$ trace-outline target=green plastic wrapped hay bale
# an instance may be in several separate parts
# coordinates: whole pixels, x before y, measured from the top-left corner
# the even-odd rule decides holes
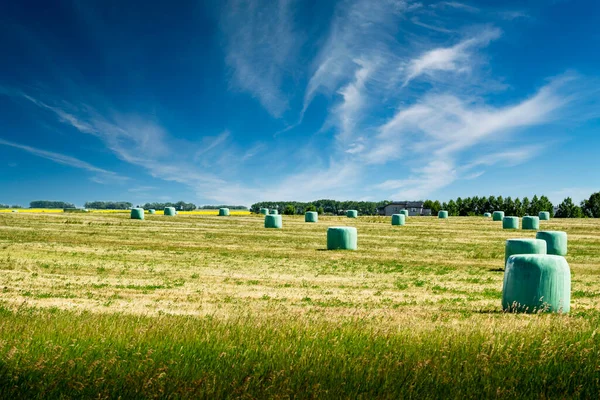
[[[392,225],[396,225],[401,226],[405,225],[406,216],[403,214],[394,214],[392,215],[392,219],[391,221]]]
[[[353,227],[329,227],[327,231],[327,250],[357,250],[357,229]]]
[[[144,209],[142,208],[133,208],[130,215],[131,219],[145,220],[144,219]]]
[[[260,210],[260,214],[265,215],[269,214],[269,209],[267,208],[261,208]]]
[[[570,311],[571,282],[570,267],[564,257],[555,255],[535,255],[514,255],[508,258],[504,275],[502,299],[502,306],[505,311],[533,313],[542,312],[559,312],[566,313]]]
[[[156,213],[155,209],[150,209],[148,210],[149,214],[155,214]]]
[[[447,219],[448,217],[448,211],[444,210],[440,210],[438,213],[438,218],[443,219]]]
[[[491,213],[487,212],[482,215],[487,218],[491,217]]]
[[[539,213],[539,220],[545,221],[550,220],[550,213],[546,211],[542,211],[540,212]]]
[[[546,242],[547,250],[547,254],[565,256],[567,255],[567,233],[560,231],[540,231],[536,233],[536,238],[540,239]]]
[[[524,216],[522,220],[522,229],[525,230],[538,230],[539,228],[539,217],[535,216]]]
[[[174,207],[166,207],[164,210],[164,215],[167,216],[175,216],[177,212],[176,211]]]
[[[504,215],[505,215],[503,211],[494,211],[493,214],[493,221],[503,221]]]
[[[358,211],[356,210],[347,210],[346,214],[348,218],[357,218],[358,216]]]
[[[318,222],[318,213],[314,211],[309,211],[305,213],[305,222],[315,223]]]
[[[230,210],[227,208],[221,208],[220,207],[218,216],[229,216],[230,214]]]
[[[282,227],[282,216],[280,215],[270,214],[265,216],[265,220],[264,225],[265,228],[272,228],[281,229]]]
[[[409,211],[406,209],[402,209],[401,211],[400,209],[400,214],[404,215],[406,217],[410,216],[409,215]]]
[[[269,209],[269,214],[272,215],[278,215],[278,210],[276,209],[271,209],[270,211]]]
[[[528,238],[522,239],[510,239],[506,241],[505,252],[505,265],[508,258],[513,255],[534,254],[547,254],[547,250],[546,242],[542,240],[538,239]]]
[[[504,217],[502,221],[502,225],[503,229],[519,229],[519,218],[514,216],[506,216],[508,217]]]

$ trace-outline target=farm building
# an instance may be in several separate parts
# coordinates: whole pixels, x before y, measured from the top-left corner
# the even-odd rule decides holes
[[[398,214],[402,210],[404,209],[408,210],[409,216],[431,216],[431,210],[423,207],[424,201],[399,201],[397,202],[393,202],[379,209],[379,214],[381,215],[390,216],[394,214]]]

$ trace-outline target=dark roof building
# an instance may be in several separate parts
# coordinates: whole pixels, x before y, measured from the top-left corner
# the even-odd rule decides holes
[[[400,211],[404,209],[408,210],[409,216],[431,216],[431,209],[427,209],[423,207],[424,203],[423,201],[395,201],[379,209],[379,214],[382,215],[389,216],[400,213]]]

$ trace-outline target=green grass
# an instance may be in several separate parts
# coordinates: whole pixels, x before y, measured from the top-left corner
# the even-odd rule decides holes
[[[149,215],[145,221],[130,221],[127,215],[41,215],[7,214],[0,217],[0,398],[473,398],[597,398],[600,394],[600,349],[597,328],[600,324],[600,297],[598,293],[600,256],[600,223],[594,220],[542,221],[543,229],[565,229],[569,234],[569,256],[574,281],[571,315],[523,315],[502,313],[500,305],[504,241],[509,237],[531,237],[531,232],[503,231],[500,224],[478,218],[412,218],[401,229],[393,229],[386,218],[320,217],[319,224],[305,224],[302,217],[285,217],[283,231],[263,230],[261,217],[181,216],[175,219]],[[355,252],[326,252],[326,227],[343,224],[359,228],[359,250]]]

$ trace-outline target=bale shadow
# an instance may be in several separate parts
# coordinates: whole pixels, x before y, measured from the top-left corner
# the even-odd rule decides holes
[[[489,268],[488,271],[491,272],[503,272],[506,270],[503,268]]]

